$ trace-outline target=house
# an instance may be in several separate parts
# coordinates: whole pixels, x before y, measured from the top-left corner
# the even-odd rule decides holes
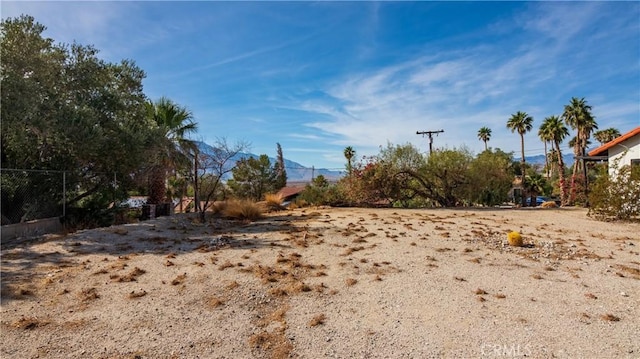
[[[616,174],[619,168],[625,165],[636,165],[640,166],[640,125],[632,130],[593,150],[588,153],[588,157],[604,157],[609,162],[609,175],[612,176]]]
[[[298,196],[301,193],[305,190],[305,186],[299,185],[293,185],[282,188],[278,193],[278,194],[282,196],[283,202],[283,203],[287,204],[295,200]]]

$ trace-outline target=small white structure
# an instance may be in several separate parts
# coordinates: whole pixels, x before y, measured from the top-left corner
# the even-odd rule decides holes
[[[640,126],[593,150],[588,153],[589,156],[607,156],[609,165],[609,175],[614,176],[618,172],[618,168],[627,165],[636,165],[640,166]]]

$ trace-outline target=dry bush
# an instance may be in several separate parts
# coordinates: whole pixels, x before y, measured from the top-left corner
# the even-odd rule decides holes
[[[227,218],[245,220],[254,220],[262,217],[262,211],[260,207],[255,203],[251,201],[247,200],[231,200],[233,201],[228,201],[225,207],[222,211],[222,215]]]
[[[285,208],[282,203],[283,203],[283,197],[282,193],[278,193],[276,194],[266,194],[265,197],[265,202],[264,204],[268,212],[278,211],[285,210]]]
[[[217,201],[212,204],[210,208],[210,209],[213,213],[217,214],[218,213],[222,213],[225,209],[227,205],[227,202],[225,201]]]
[[[557,208],[557,204],[553,201],[546,201],[541,204],[541,208]]]

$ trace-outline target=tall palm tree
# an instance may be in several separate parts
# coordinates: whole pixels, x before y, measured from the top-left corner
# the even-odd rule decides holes
[[[350,146],[349,146],[344,149],[344,155],[347,160],[347,171],[349,176],[351,176],[352,172],[352,160],[354,156],[355,158],[356,151]]]
[[[516,132],[520,135],[521,141],[521,163],[522,183],[522,187],[524,191],[525,185],[525,167],[524,140],[524,136],[527,132],[531,131],[533,122],[533,118],[525,112],[519,111],[517,113],[512,115],[507,122],[507,126],[512,132]],[[522,199],[522,206],[526,206],[526,200],[523,194]]]
[[[592,108],[583,97],[580,99],[573,97],[568,105],[564,106],[564,110],[562,117],[566,124],[576,131],[576,139],[574,142],[574,153],[577,156],[584,156],[588,145],[588,141],[592,132],[598,128],[597,123],[591,112]],[[582,168],[582,161],[576,160],[574,163],[571,184],[571,189],[569,202],[573,202],[575,196],[576,184],[575,179],[579,169]]]
[[[486,127],[481,127],[478,132],[477,135],[479,139],[480,140],[484,142],[485,148],[485,152],[487,149],[487,143],[490,139],[491,135],[492,132],[490,128]]]
[[[552,116],[545,118],[538,131],[538,137],[542,140],[544,144],[545,162],[545,166],[547,178],[550,176],[550,166],[547,145],[552,139],[551,134],[549,130],[549,125],[551,117],[556,117]]]
[[[556,160],[559,182],[560,196],[562,205],[565,205],[567,200],[567,191],[564,170],[564,164],[560,145],[562,142],[569,134],[568,130],[563,121],[558,116],[552,116],[545,119],[547,131],[548,131],[552,144],[552,150],[557,156]]]
[[[613,140],[621,135],[618,129],[614,128],[609,128],[602,130],[598,131],[593,134],[594,138],[603,145],[604,144]]]
[[[150,192],[148,202],[152,204],[163,203],[166,199],[166,181],[168,171],[183,168],[190,168],[192,162],[189,154],[195,147],[195,143],[186,136],[197,132],[197,123],[193,122],[193,117],[190,111],[165,97],[161,98],[155,102],[147,102],[146,107],[148,117],[154,125],[153,138],[154,143],[152,147],[153,153],[151,157],[152,166],[151,171]]]

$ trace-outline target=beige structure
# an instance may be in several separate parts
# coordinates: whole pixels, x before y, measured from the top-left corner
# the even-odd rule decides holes
[[[640,126],[593,150],[588,153],[589,156],[607,156],[609,165],[609,175],[612,176],[616,174],[619,168],[625,165],[640,165]]]

